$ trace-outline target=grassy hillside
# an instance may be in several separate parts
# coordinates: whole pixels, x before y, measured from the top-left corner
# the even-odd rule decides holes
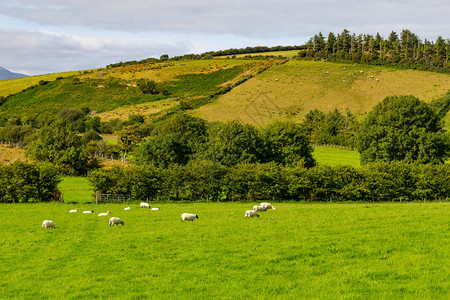
[[[52,81],[59,77],[66,77],[76,75],[83,73],[80,71],[74,71],[72,72],[67,72],[50,74],[35,76],[25,77],[21,78],[4,80],[0,80],[0,95],[5,97],[11,94],[17,93],[31,86],[36,85],[42,80],[47,81]]]
[[[0,239],[2,268],[0,272],[0,293],[4,299],[14,298],[25,299],[43,298],[47,299],[109,298],[162,299],[187,298],[274,299],[339,298],[406,299],[447,299],[449,287],[448,276],[448,231],[449,203],[369,204],[313,204],[277,203],[277,210],[262,212],[260,219],[244,219],[244,212],[257,203],[159,203],[160,211],[141,209],[133,203],[129,212],[122,209],[129,204],[106,204],[102,205],[47,203],[34,204],[2,204],[0,211]],[[125,222],[125,226],[108,226],[108,217],[97,217],[98,213],[108,211]],[[191,222],[181,222],[180,214],[185,212],[197,213],[200,219]],[[40,229],[44,219],[54,220],[56,229]],[[94,210],[94,214],[68,213],[73,208],[84,210]]]
[[[135,105],[145,103],[155,103],[160,100],[166,101],[150,105],[150,112],[155,113],[179,104],[178,100],[185,99],[189,100],[208,96],[246,77],[256,73],[261,69],[276,62],[272,60],[268,61],[262,60],[255,61],[241,60],[211,60],[209,61],[191,61],[180,63],[164,63],[136,65],[104,69],[87,72],[75,77],[64,78],[30,88],[9,98],[0,108],[0,115],[22,115],[47,112],[55,113],[65,107],[88,107],[92,110],[99,112],[109,112],[115,109],[120,108],[112,117],[126,117],[130,113],[138,113],[135,109]],[[165,86],[171,95],[157,95],[143,94],[136,85],[141,78],[155,81]],[[144,107],[144,113],[149,113],[148,109]],[[160,108],[155,110],[153,105]]]
[[[129,65],[75,73],[64,73],[0,81],[0,93],[8,94],[15,90],[21,90],[42,80],[73,75],[72,77],[52,81],[45,85],[32,88],[11,97],[0,108],[0,116],[22,115],[30,113],[56,112],[65,107],[87,107],[96,111],[103,120],[114,118],[127,119],[129,114],[159,115],[170,110],[179,109],[180,100],[192,103],[190,113],[210,121],[225,121],[235,119],[257,125],[263,125],[274,119],[292,119],[299,122],[307,112],[316,108],[325,112],[338,108],[341,112],[349,109],[352,113],[362,116],[386,96],[399,95],[413,95],[428,102],[442,97],[450,91],[450,75],[423,71],[393,69],[380,66],[367,66],[335,63],[291,60],[287,62],[281,60],[211,59],[213,60],[174,61]],[[140,78],[153,80],[166,87],[171,95],[143,95],[136,86]],[[208,98],[227,87],[231,87],[252,76],[254,76],[216,99]],[[273,54],[278,52],[252,54]],[[293,51],[288,51],[283,55],[287,55]]]
[[[288,57],[292,57],[297,56],[300,50],[288,50],[286,51],[276,51],[262,52],[254,53],[238,54],[234,55],[237,58],[242,58],[248,56],[254,57],[259,56],[273,56]],[[225,56],[218,56],[218,58],[222,58],[225,57],[229,58],[233,56],[233,55],[229,55]]]
[[[372,107],[387,96],[398,95],[413,95],[427,102],[444,96],[450,89],[450,75],[420,71],[391,69],[384,67],[292,60],[282,65],[275,66],[251,79],[224,95],[220,96],[218,100],[195,110],[192,114],[206,119],[210,121],[223,121],[235,119],[261,126],[274,119],[292,119],[296,121],[301,121],[304,115],[311,110],[316,108],[325,112],[333,110],[337,108],[342,111],[348,109],[356,114],[363,114],[370,111]]]

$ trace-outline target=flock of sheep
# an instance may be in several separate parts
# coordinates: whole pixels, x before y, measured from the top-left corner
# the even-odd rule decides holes
[[[265,211],[269,209],[275,210],[275,207],[270,204],[270,203],[264,202],[258,206],[254,206],[252,210],[247,210],[245,213],[245,218],[259,217],[258,211]],[[199,218],[197,214],[183,213],[181,216],[182,222],[187,221],[192,221]],[[116,217],[111,217],[109,220],[109,226],[113,225],[120,225],[118,224],[124,225],[123,221]],[[55,223],[50,220],[44,220],[42,224],[43,229],[51,228],[55,228]],[[140,208],[150,208],[149,204],[145,202],[140,202]],[[97,216],[106,216],[112,213],[108,210],[106,213],[101,213]],[[78,213],[78,207],[77,209],[73,209],[68,212],[70,213]],[[90,214],[94,212],[92,209],[88,211],[81,212],[85,214]],[[159,210],[159,207],[155,207],[150,210]],[[130,210],[130,206],[123,209],[126,210]]]
[[[275,210],[276,208],[269,203],[265,202],[264,202],[259,205],[260,206],[255,206],[254,205],[253,210],[247,210],[245,213],[245,218],[259,217],[258,211],[268,211],[266,210],[271,209]]]

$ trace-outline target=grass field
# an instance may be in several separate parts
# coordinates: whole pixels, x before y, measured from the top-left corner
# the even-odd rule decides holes
[[[370,111],[372,107],[388,96],[399,95],[413,95],[426,102],[441,98],[450,90],[450,78],[449,74],[443,74],[412,70],[400,70],[377,66],[366,66],[325,62],[299,61],[293,60],[284,64],[275,66],[245,82],[228,93],[221,96],[214,102],[203,106],[191,112],[194,115],[210,121],[225,121],[237,119],[243,122],[261,126],[276,119],[291,119],[297,122],[301,122],[305,114],[316,108],[322,111],[327,112],[338,108],[342,113],[348,109],[353,113],[361,116]]]
[[[93,201],[95,192],[92,188],[89,182],[86,177],[65,176],[61,182],[58,187],[61,192],[62,192],[64,201],[66,203],[90,203]]]
[[[449,245],[448,224],[450,208],[448,203],[396,204],[303,204],[285,203],[277,204],[277,210],[261,213],[260,219],[244,219],[244,212],[255,203],[159,204],[161,211],[142,209],[133,203],[130,211],[123,211],[125,205],[111,204],[100,205],[48,203],[35,204],[3,204],[0,208],[0,265],[0,298],[34,299],[66,299],[121,298],[132,299],[215,298],[238,299],[364,298],[377,299],[448,299],[449,285]],[[108,227],[108,217],[98,217],[97,213],[108,211],[125,221],[125,226]],[[184,211],[199,214],[198,221],[181,223],[180,216]],[[44,219],[54,220],[57,229],[40,229]],[[76,207],[81,211],[93,209],[95,214],[69,214],[69,210]]]
[[[313,156],[319,165],[327,165],[331,166],[342,165],[349,165],[355,167],[360,167],[360,154],[356,151],[335,148],[318,146],[314,146]]]

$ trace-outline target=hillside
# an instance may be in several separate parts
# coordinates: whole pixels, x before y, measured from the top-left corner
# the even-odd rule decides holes
[[[151,117],[158,116],[166,112],[182,109],[193,115],[212,121],[223,121],[237,119],[247,123],[262,125],[274,119],[291,119],[300,122],[305,114],[316,108],[325,112],[337,109],[344,111],[348,110],[361,117],[386,96],[397,95],[413,95],[424,101],[429,102],[444,97],[450,90],[450,75],[441,73],[391,68],[382,66],[373,66],[313,61],[274,59],[215,58],[198,60],[149,62],[93,70],[35,76],[4,81],[0,81],[0,96],[11,95],[0,108],[0,116],[23,115],[48,112],[55,113],[65,107],[88,107],[104,120],[115,118],[126,120],[130,114],[142,114]],[[166,94],[143,94],[137,86],[140,78],[154,81],[169,92]]]
[[[47,112],[55,113],[65,107],[73,107],[78,108],[87,107],[99,113],[111,111],[118,108],[118,113],[113,113],[113,117],[119,117],[123,114],[125,119],[129,113],[136,113],[135,108],[136,104],[150,103],[151,112],[144,110],[143,114],[154,113],[180,104],[180,100],[197,100],[220,92],[254,75],[262,69],[283,61],[269,60],[203,60],[199,61],[150,63],[109,68],[83,72],[64,78],[53,73],[57,80],[49,81],[38,77],[32,81],[33,77],[29,79],[27,88],[24,79],[18,79],[17,85],[21,87],[23,91],[8,97],[4,104],[0,106],[0,115],[23,115]],[[143,94],[137,86],[140,79],[153,80],[167,90],[168,94]],[[154,106],[161,108],[155,111]],[[4,89],[11,88],[4,85]],[[37,85],[31,85],[37,81]]]
[[[275,66],[265,72],[254,77],[211,103],[192,111],[193,115],[201,117],[210,121],[224,121],[234,119],[239,119],[244,122],[258,125],[262,125],[274,119],[292,119],[300,122],[305,114],[316,108],[325,112],[333,110],[337,108],[342,111],[348,109],[355,114],[365,114],[375,105],[387,96],[394,95],[413,95],[426,102],[441,98],[450,90],[450,75],[422,71],[393,69],[379,66],[368,66],[334,63],[291,60],[285,64]]]

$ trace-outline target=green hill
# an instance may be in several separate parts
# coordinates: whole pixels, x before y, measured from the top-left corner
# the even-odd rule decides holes
[[[196,109],[192,113],[209,121],[224,121],[238,118],[244,122],[259,125],[265,124],[274,119],[292,119],[296,121],[301,121],[306,113],[316,108],[325,112],[331,111],[337,108],[342,111],[348,109],[355,114],[365,114],[375,105],[386,97],[393,95],[413,95],[426,102],[441,98],[447,94],[450,89],[450,76],[446,74],[411,70],[401,70],[378,66],[368,66],[334,63],[291,60],[285,64],[275,66],[249,80],[211,103]]]
[[[274,119],[292,119],[300,122],[306,113],[313,109],[317,109],[327,112],[337,108],[342,111],[349,110],[353,113],[362,116],[386,96],[397,95],[413,95],[424,101],[429,102],[444,97],[450,90],[450,75],[432,72],[398,69],[380,66],[372,66],[312,61],[277,59],[229,59],[218,58],[186,61],[167,61],[132,64],[81,72],[62,73],[0,81],[0,96],[9,96],[0,107],[0,116],[36,114],[47,112],[56,113],[64,107],[87,107],[96,112],[103,120],[113,118],[126,119],[129,114],[138,113],[151,117],[179,109],[187,110],[193,115],[201,117],[209,121],[224,121],[234,119],[257,125],[263,125]],[[165,94],[143,94],[137,86],[140,79],[152,80],[169,92]]]
[[[103,69],[86,72],[64,78],[61,77],[53,81],[40,79],[37,85],[32,85],[37,81],[29,76],[28,81],[20,80],[17,85],[24,90],[8,97],[0,108],[0,115],[7,116],[16,115],[20,116],[46,112],[55,113],[65,107],[73,107],[78,108],[87,107],[99,113],[111,111],[126,106],[130,106],[129,113],[134,113],[135,104],[148,103],[155,103],[165,109],[172,107],[174,103],[179,104],[179,100],[196,100],[229,90],[233,86],[258,72],[262,69],[278,62],[273,60],[204,60],[200,61],[150,63]],[[142,93],[138,86],[140,79],[153,80],[169,92],[155,95]],[[167,105],[159,105],[158,101],[165,101]],[[6,88],[0,84],[0,90]]]

